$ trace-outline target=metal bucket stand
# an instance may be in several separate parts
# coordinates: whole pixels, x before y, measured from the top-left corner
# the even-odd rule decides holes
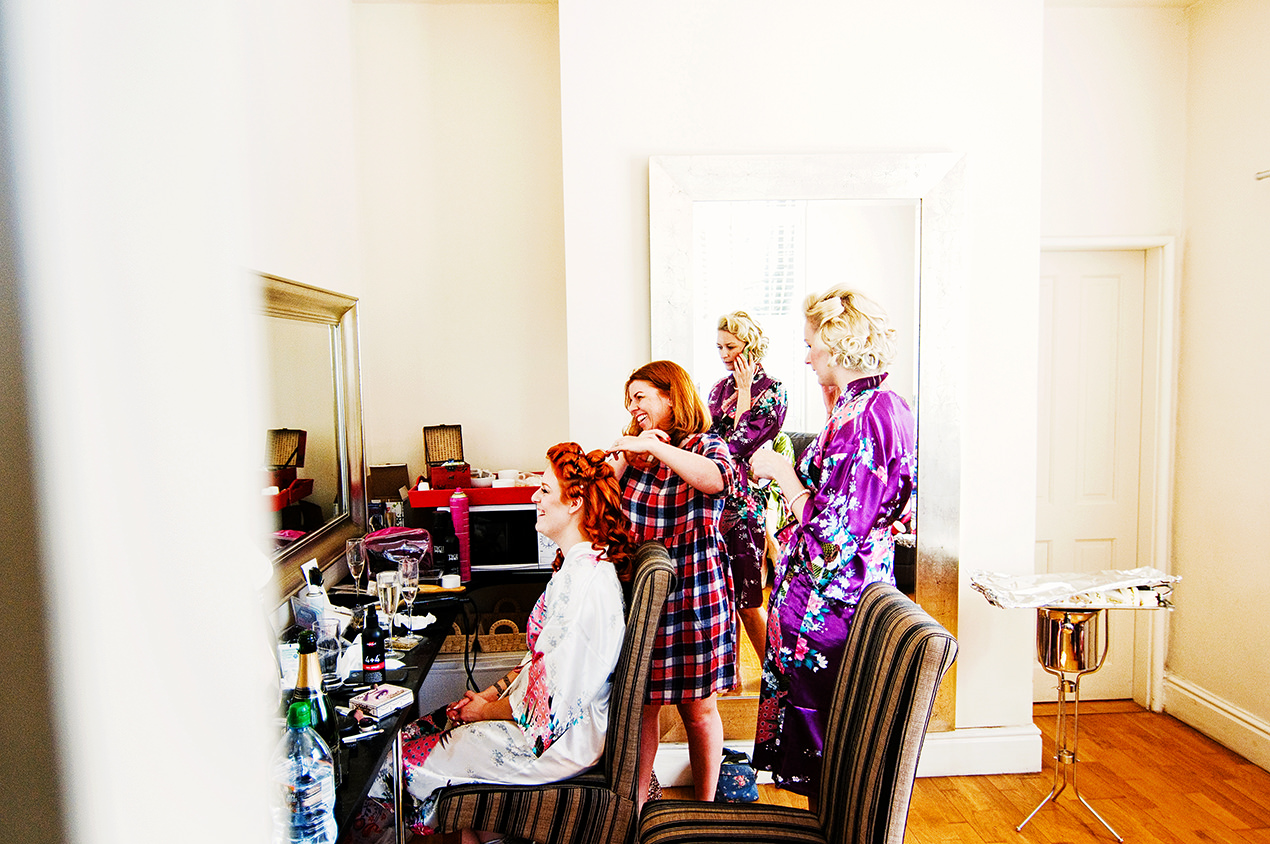
[[[1043,669],[1058,678],[1055,772],[1053,785],[1050,792],[1015,830],[1020,832],[1046,803],[1056,799],[1065,789],[1069,781],[1078,800],[1122,843],[1123,839],[1081,795],[1077,784],[1079,683],[1082,675],[1096,671],[1103,663],[1107,652],[1109,627],[1105,609],[1078,610],[1041,607],[1037,609],[1037,655]],[[1067,730],[1067,712],[1066,699],[1069,692],[1073,695],[1071,729]]]

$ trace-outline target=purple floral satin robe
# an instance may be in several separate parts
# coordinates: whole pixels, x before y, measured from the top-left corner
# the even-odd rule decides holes
[[[782,384],[766,374],[761,366],[756,369],[751,387],[751,406],[738,423],[734,417],[737,398],[734,376],[729,375],[717,382],[711,390],[708,403],[712,419],[711,431],[725,441],[738,469],[738,481],[735,491],[726,495],[720,524],[731,565],[738,608],[760,607],[763,602],[762,566],[766,539],[765,489],[751,484],[748,478],[750,457],[765,443],[769,443],[779,434],[787,413],[787,395]]]
[[[894,582],[894,543],[890,526],[902,513],[914,489],[916,461],[915,417],[903,398],[880,387],[884,374],[853,381],[838,401],[820,437],[808,447],[797,470],[812,496],[796,503],[806,523],[788,523],[779,534],[785,551],[775,573],[769,608],[768,643],[763,668],[754,760],[756,767],[772,771],[777,786],[806,795],[817,794],[823,737],[849,626],[860,594],[869,582]]]

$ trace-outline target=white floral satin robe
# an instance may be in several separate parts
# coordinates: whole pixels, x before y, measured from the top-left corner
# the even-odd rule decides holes
[[[427,832],[433,818],[434,791],[449,785],[473,782],[517,784],[545,784],[574,776],[596,764],[602,754],[608,722],[610,679],[619,657],[625,630],[622,590],[613,565],[586,542],[570,547],[559,570],[552,575],[527,624],[528,650],[520,671],[504,694],[511,704],[514,721],[481,721],[436,731],[425,718],[408,728],[403,750],[406,790],[421,805],[411,825],[418,831]]]

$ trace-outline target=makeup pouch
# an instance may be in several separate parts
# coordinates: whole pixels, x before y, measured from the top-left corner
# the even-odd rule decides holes
[[[740,751],[724,748],[723,756],[715,799],[716,802],[746,803],[758,801],[757,775],[748,755]]]

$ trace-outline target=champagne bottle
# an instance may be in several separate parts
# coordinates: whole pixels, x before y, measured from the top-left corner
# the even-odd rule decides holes
[[[362,634],[363,676],[363,683],[376,685],[384,682],[385,676],[385,661],[384,634],[378,620],[378,613],[371,607],[367,610],[365,627]]]
[[[305,702],[309,705],[311,716],[311,726],[327,745],[331,751],[334,763],[336,785],[341,784],[343,775],[339,752],[341,746],[339,730],[338,715],[324,687],[317,650],[315,633],[304,629],[299,635],[299,664],[296,685],[292,695],[292,702]]]

